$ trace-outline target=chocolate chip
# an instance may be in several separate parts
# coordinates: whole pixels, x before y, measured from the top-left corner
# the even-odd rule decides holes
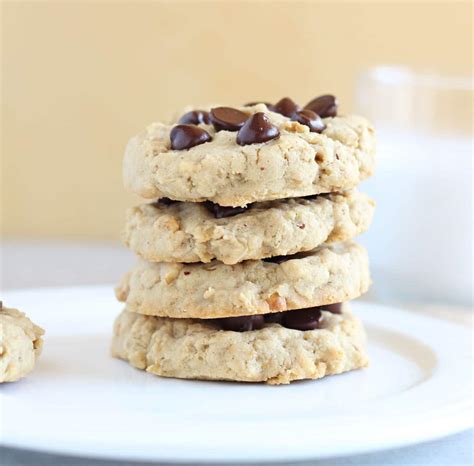
[[[179,120],[179,124],[192,124],[196,125],[201,124],[209,124],[210,122],[209,112],[200,110],[196,110],[185,113]]]
[[[341,304],[336,304],[332,305],[316,307],[280,312],[271,313],[263,315],[245,316],[222,318],[213,319],[209,320],[224,330],[242,332],[261,329],[265,324],[276,323],[288,328],[304,331],[318,329],[322,318],[321,310],[327,310],[331,306],[341,306]]]
[[[280,264],[289,260],[297,259],[301,259],[307,257],[313,253],[310,251],[302,251],[291,255],[275,256],[262,259],[264,262],[268,262],[278,264]]]
[[[288,328],[305,331],[308,330],[313,330],[318,328],[322,316],[320,308],[316,307],[312,308],[302,309],[289,311],[284,313],[283,321],[283,325]]]
[[[239,131],[237,135],[237,143],[242,146],[257,143],[262,143],[279,137],[280,135],[278,128],[276,126],[272,125],[267,116],[263,112],[258,112],[250,117]]]
[[[164,197],[157,200],[157,201],[152,204],[155,206],[160,206],[158,205],[168,206],[175,203],[180,202]]]
[[[272,257],[261,259],[265,262],[273,263],[278,264],[285,262],[291,258],[291,256],[275,256],[273,257]]]
[[[291,98],[286,97],[283,98],[273,106],[270,109],[275,112],[283,115],[290,118],[298,111],[302,108],[296,104]]]
[[[293,114],[292,119],[303,125],[308,126],[311,132],[321,133],[326,127],[321,117],[314,112],[308,109],[304,109]]]
[[[222,218],[235,216],[244,212],[248,209],[248,206],[240,207],[221,206],[209,201],[205,203],[206,208],[213,214],[215,218]]]
[[[174,126],[170,133],[171,145],[171,149],[176,150],[181,150],[188,149],[201,144],[208,142],[212,140],[211,136],[203,129],[199,127],[194,125],[184,124],[179,124],[181,125]]]
[[[314,112],[323,118],[328,117],[335,117],[337,114],[338,106],[338,102],[335,96],[331,95],[323,95],[314,99],[305,105],[305,109],[308,109]]]
[[[215,319],[216,323],[224,330],[242,332],[261,329],[264,324],[264,319],[263,315],[256,315],[252,316],[247,316],[231,317],[219,319]]]
[[[272,107],[272,104],[267,102],[252,102],[244,104],[245,107],[254,106],[259,104],[263,104],[267,106],[269,109]]]
[[[326,305],[319,307],[323,310],[328,311],[335,314],[341,314],[342,312],[342,303],[335,303],[333,304]]]
[[[244,113],[239,110],[229,107],[218,107],[212,109],[210,113],[210,120],[213,125],[217,131],[223,130],[232,131],[238,131],[244,124],[248,118],[248,115]]]
[[[265,323],[276,323],[281,324],[285,313],[283,312],[274,312],[276,313],[265,314],[264,317]]]

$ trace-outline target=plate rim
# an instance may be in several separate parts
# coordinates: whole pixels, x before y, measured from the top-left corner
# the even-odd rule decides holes
[[[94,458],[148,461],[165,461],[179,463],[192,461],[221,462],[244,461],[286,461],[320,459],[342,457],[350,455],[368,453],[417,444],[434,440],[463,431],[473,427],[472,414],[472,399],[466,399],[451,413],[445,414],[442,422],[433,423],[430,429],[426,429],[411,438],[404,438],[398,437],[394,440],[388,439],[384,442],[378,442],[369,441],[364,444],[352,445],[348,448],[343,448],[336,455],[333,449],[326,451],[320,451],[316,454],[307,450],[301,451],[293,448],[285,453],[278,449],[272,457],[266,447],[264,454],[256,455],[254,450],[251,454],[239,455],[212,456],[208,454],[191,456],[181,451],[181,455],[176,455],[176,451],[167,453],[162,450],[158,457],[156,449],[128,454],[124,449],[122,452],[102,450],[93,446],[89,442],[87,452],[83,451],[84,445],[74,445],[70,443],[39,445],[30,439],[27,446],[22,442],[0,436],[0,445],[5,447],[31,451],[87,458]],[[66,292],[70,291],[79,292],[105,292],[113,297],[112,286],[100,285],[85,285],[70,287],[50,287],[28,288],[7,290],[2,294],[9,299],[9,295],[28,293]],[[419,314],[409,309],[370,302],[359,301],[354,304],[356,308],[360,306],[376,307],[391,312],[395,311],[414,315],[420,319],[429,319],[435,322],[443,321],[455,326],[459,325],[424,313]],[[0,406],[3,397],[0,392]],[[0,424],[0,433],[4,432]]]

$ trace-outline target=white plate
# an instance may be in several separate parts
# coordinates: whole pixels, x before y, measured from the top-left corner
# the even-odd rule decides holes
[[[286,386],[188,381],[160,378],[134,369],[124,362],[109,358],[108,350],[112,321],[122,307],[114,300],[110,287],[82,287],[16,291],[3,293],[4,304],[22,309],[47,330],[44,351],[37,368],[28,378],[13,384],[4,384],[0,388],[2,443],[9,446],[75,455],[141,460],[182,461],[252,461],[293,460],[347,455],[412,444],[457,432],[471,426],[471,333],[466,327],[412,312],[365,303],[354,303],[353,309],[365,322],[369,336],[370,368],[316,381],[303,381]]]

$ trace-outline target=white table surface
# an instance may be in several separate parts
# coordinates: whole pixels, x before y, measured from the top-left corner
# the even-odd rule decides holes
[[[121,275],[134,261],[133,255],[118,244],[110,243],[81,243],[9,240],[1,242],[0,255],[1,264],[0,277],[0,290],[34,287],[115,283]],[[415,465],[471,466],[473,462],[473,447],[474,431],[470,430],[436,441],[414,446],[393,450],[344,458],[303,463],[319,465],[392,465],[396,466]],[[22,466],[26,465],[45,466],[88,466],[131,465],[137,463],[110,461],[60,456],[7,448],[0,448],[0,465],[5,466]],[[444,306],[424,306],[416,305],[420,312],[428,312],[457,322],[463,325],[469,325],[472,321],[472,314],[470,310],[460,309],[455,313]],[[143,465],[150,463],[138,463]]]

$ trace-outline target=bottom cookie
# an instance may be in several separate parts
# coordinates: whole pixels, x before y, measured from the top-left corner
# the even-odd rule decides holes
[[[249,382],[265,382],[269,384],[287,384],[294,380],[315,379],[368,366],[368,360],[365,350],[365,333],[362,325],[345,304],[340,314],[322,311],[318,329],[304,331],[287,328],[277,323],[266,323],[261,329],[242,332],[223,330],[212,321],[146,316],[124,310],[115,321],[112,345],[112,356],[129,361],[132,366],[160,376],[190,379],[219,380]]]
[[[23,313],[15,309],[2,307],[0,301],[0,383],[16,381],[23,377],[33,370],[37,358],[41,352],[42,344],[41,336],[45,333],[42,329],[31,322],[31,320]]]

